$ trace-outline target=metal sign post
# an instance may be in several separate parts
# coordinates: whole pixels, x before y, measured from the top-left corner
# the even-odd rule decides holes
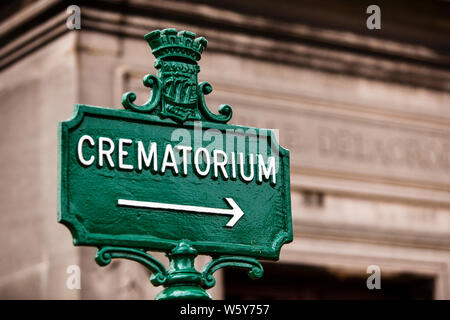
[[[123,95],[122,104],[126,110],[111,109],[76,104],[72,118],[59,124],[59,160],[58,221],[70,229],[75,245],[95,246],[99,248],[95,261],[102,266],[108,265],[113,258],[125,258],[139,262],[152,271],[151,284],[167,287],[155,299],[211,299],[205,290],[215,285],[213,273],[223,267],[248,268],[250,278],[261,278],[264,269],[255,258],[277,260],[282,245],[292,241],[289,171],[289,151],[279,145],[272,130],[231,125],[226,124],[232,117],[232,108],[223,104],[216,115],[206,105],[205,96],[213,90],[208,82],[198,84],[199,60],[208,42],[202,37],[198,38],[191,32],[166,29],[153,31],[145,36],[156,58],[155,64],[158,74],[144,76],[143,85],[152,89],[149,100],[142,106],[134,104],[136,94],[129,92]],[[200,273],[194,267],[194,259],[199,253],[213,257]],[[147,251],[165,251],[171,263],[168,270]]]

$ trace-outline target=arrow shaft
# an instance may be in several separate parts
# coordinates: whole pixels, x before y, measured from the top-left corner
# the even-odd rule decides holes
[[[130,207],[146,208],[155,209],[181,211],[187,212],[204,213],[223,215],[233,215],[233,209],[226,209],[206,207],[186,205],[180,205],[163,203],[133,200],[119,199],[118,201],[118,205]]]

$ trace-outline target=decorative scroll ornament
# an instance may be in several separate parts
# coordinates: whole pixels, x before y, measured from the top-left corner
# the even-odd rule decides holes
[[[163,285],[167,282],[167,272],[163,264],[143,250],[123,247],[106,246],[101,248],[97,253],[95,259],[98,265],[105,266],[111,263],[112,259],[122,258],[132,260],[137,262],[143,265],[153,273],[150,279],[151,283],[156,286]]]
[[[212,86],[207,82],[198,83],[198,75],[200,68],[197,63],[200,59],[203,51],[207,45],[207,40],[202,37],[196,38],[194,33],[187,31],[178,31],[174,29],[165,29],[150,32],[145,37],[149,44],[156,59],[154,65],[158,72],[157,76],[153,75],[146,75],[143,80],[144,86],[152,89],[150,98],[145,104],[140,106],[135,104],[136,94],[132,92],[125,93],[122,98],[122,104],[127,110],[158,115],[162,118],[170,118],[180,122],[188,120],[199,120],[223,123],[228,122],[232,116],[231,105],[220,105],[218,116],[210,111],[205,102],[205,95],[212,93]]]
[[[220,257],[214,258],[211,262],[204,266],[202,270],[203,282],[203,288],[208,289],[214,287],[216,282],[213,273],[218,270],[225,267],[241,268],[245,269],[249,269],[248,276],[252,279],[258,279],[262,277],[264,272],[262,265],[255,259],[250,257],[230,256],[222,256]]]
[[[257,279],[263,276],[263,267],[255,258],[239,256],[225,256],[213,257],[212,261],[205,265],[199,273],[195,268],[194,261],[198,253],[188,240],[181,240],[167,255],[170,262],[168,270],[166,270],[163,264],[147,253],[142,249],[108,246],[100,248],[96,255],[95,259],[98,265],[105,266],[111,263],[112,259],[119,258],[123,258],[135,261],[145,266],[152,274],[150,280],[153,285],[158,286],[162,285],[166,288],[156,296],[156,300],[189,299],[211,299],[209,294],[204,290],[214,287],[216,282],[213,273],[222,268],[227,267],[249,269],[248,275],[252,279]]]

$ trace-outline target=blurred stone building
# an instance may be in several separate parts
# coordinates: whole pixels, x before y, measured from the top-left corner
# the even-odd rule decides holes
[[[365,1],[267,0],[253,1],[144,1],[140,0],[68,1],[8,1],[0,6],[0,298],[150,299],[162,289],[150,286],[147,271],[137,263],[122,260],[102,269],[94,263],[96,248],[74,248],[69,230],[56,222],[57,166],[57,123],[70,117],[75,103],[121,108],[121,94],[132,89],[141,100],[149,94],[140,83],[145,73],[155,73],[152,55],[143,35],[155,29],[172,28],[192,31],[209,39],[208,47],[202,57],[200,79],[209,81],[215,88],[207,100],[210,105],[231,104],[235,115],[231,123],[280,129],[280,143],[291,150],[292,203],[295,241],[283,248],[280,261],[264,263],[266,275],[259,281],[249,280],[243,270],[224,270],[217,275],[218,285],[211,293],[216,298],[316,299],[325,298],[420,298],[450,299],[450,9],[447,1],[376,1],[381,10],[381,30],[368,30],[366,8],[373,3]],[[71,30],[66,27],[67,7],[73,4],[81,7],[81,30]],[[79,265],[81,272],[81,290],[69,290],[66,285],[69,265]],[[381,268],[381,289],[368,290],[366,284],[371,264]]]

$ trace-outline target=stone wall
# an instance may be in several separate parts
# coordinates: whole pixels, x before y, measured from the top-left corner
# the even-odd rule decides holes
[[[0,48],[0,94],[2,113],[0,120],[0,248],[0,297],[5,298],[150,299],[161,289],[150,287],[147,271],[131,261],[117,261],[103,269],[94,263],[95,248],[73,248],[69,231],[56,222],[57,123],[70,117],[75,102],[120,108],[121,94],[131,90],[137,93],[137,103],[143,103],[149,95],[141,80],[146,73],[155,73],[151,51],[143,37],[148,31],[170,27],[189,30],[207,38],[209,43],[202,57],[200,79],[209,81],[215,89],[208,97],[208,105],[231,104],[235,114],[231,123],[279,129],[280,143],[291,150],[291,180],[295,241],[282,249],[281,262],[328,267],[342,272],[365,275],[367,266],[377,264],[387,274],[407,272],[434,277],[436,299],[450,298],[450,134],[448,41],[442,36],[449,28],[439,2],[407,8],[386,3],[386,19],[381,32],[370,33],[365,28],[365,9],[363,5],[353,6],[346,2],[339,7],[322,1],[330,10],[317,12],[318,1],[287,2],[277,6],[268,1],[242,3],[231,0],[226,8],[222,3],[168,1],[140,2],[93,1],[81,7],[83,27],[78,31],[66,30],[66,2],[37,2],[3,21],[6,44]],[[82,290],[67,290],[67,267],[73,264],[81,266]],[[222,277],[219,273],[218,284],[212,293],[215,298],[223,297]],[[40,21],[31,28],[25,25],[31,18]]]

